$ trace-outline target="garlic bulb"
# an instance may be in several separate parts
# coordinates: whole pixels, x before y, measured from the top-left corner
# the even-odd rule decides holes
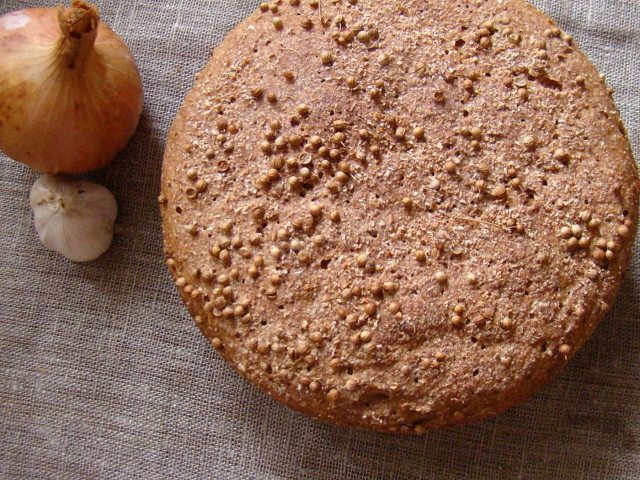
[[[107,251],[112,241],[114,224],[117,214],[117,206],[115,198],[108,189],[98,184],[61,175],[44,175],[35,182],[30,192],[30,203],[34,213],[35,227],[44,246],[60,253],[72,261],[83,262],[94,260]]]
[[[97,8],[80,0],[74,0],[71,8],[32,8],[0,16],[0,149],[10,157],[44,173],[81,173],[103,167],[124,147],[136,129],[142,110],[143,96],[141,79],[133,57],[125,44],[108,26],[100,22]]]

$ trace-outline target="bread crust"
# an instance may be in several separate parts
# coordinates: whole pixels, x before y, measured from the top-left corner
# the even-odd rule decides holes
[[[379,431],[414,433],[477,422],[524,400],[556,374],[586,341],[613,302],[629,260],[637,223],[640,182],[622,122],[602,77],[570,38],[549,18],[522,0],[476,2],[423,0],[323,1],[317,9],[304,2],[280,2],[276,11],[257,11],[236,27],[216,49],[185,100],[167,136],[160,200],[167,262],[189,312],[216,349],[242,375],[278,401],[305,414],[327,422]]]

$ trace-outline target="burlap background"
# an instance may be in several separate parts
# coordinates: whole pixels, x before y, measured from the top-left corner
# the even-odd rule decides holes
[[[119,232],[110,251],[93,264],[75,265],[41,247],[33,228],[27,193],[38,175],[0,155],[0,479],[315,479],[440,479],[469,478],[560,479],[640,478],[640,268],[638,250],[616,305],[586,347],[557,379],[525,404],[493,420],[459,430],[431,433],[421,437],[390,436],[336,428],[310,420],[270,401],[232,371],[201,336],[182,305],[163,263],[160,222],[156,203],[165,133],[196,73],[206,62],[209,52],[234,25],[258,6],[258,0],[98,0],[104,20],[123,36],[138,60],[146,88],[145,109],[139,130],[126,152],[105,170],[90,176],[112,190],[120,203]],[[536,4],[559,21],[610,79],[636,152],[640,152],[640,2],[636,0],[536,0]],[[39,4],[56,5],[60,0],[0,0],[0,13]]]

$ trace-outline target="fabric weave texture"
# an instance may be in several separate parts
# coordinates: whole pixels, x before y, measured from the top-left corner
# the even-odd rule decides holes
[[[29,190],[39,174],[0,155],[0,456],[0,480],[45,479],[219,479],[223,480],[416,479],[639,479],[640,470],[640,244],[635,244],[635,253],[617,301],[591,339],[561,374],[526,403],[488,421],[458,430],[434,432],[418,437],[378,434],[330,426],[306,418],[270,400],[236,374],[209,345],[185,310],[164,264],[160,218],[157,203],[165,135],[183,99],[212,50],[237,23],[258,7],[259,0],[97,0],[103,20],[122,36],[138,61],[145,87],[145,108],[137,133],[125,151],[106,168],[86,177],[110,188],[119,202],[118,230],[112,248],[97,261],[79,266],[44,248],[37,238],[29,205]],[[607,77],[629,133],[634,152],[640,155],[640,87],[635,77],[640,69],[640,4],[637,0],[537,0],[533,3],[555,19]],[[60,4],[60,0],[5,0],[0,3],[0,14],[28,7]]]

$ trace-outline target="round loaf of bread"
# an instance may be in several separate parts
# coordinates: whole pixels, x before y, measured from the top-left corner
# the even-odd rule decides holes
[[[572,41],[552,20],[522,0],[285,0],[262,5],[218,46],[186,99],[168,135],[160,196],[167,262],[189,312],[215,349],[241,374],[279,402],[323,421],[381,431],[414,432],[466,424],[495,414],[525,399],[551,378],[584,343],[612,303],[622,279],[636,231],[640,182],[621,119],[602,77]]]

